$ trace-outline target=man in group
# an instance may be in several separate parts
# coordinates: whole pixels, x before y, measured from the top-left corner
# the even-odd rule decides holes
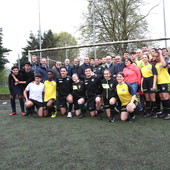
[[[87,68],[91,68],[92,70],[92,66],[90,65],[90,61],[89,57],[85,56],[87,57],[84,57],[84,63],[80,66],[81,70],[81,72],[80,79],[84,81],[85,77],[86,77],[85,74],[85,69]]]
[[[47,77],[47,73],[49,69],[48,65],[47,64],[47,59],[46,58],[42,58],[41,61],[40,67],[38,68],[37,73],[41,74],[42,78],[42,82],[43,82],[48,79]]]
[[[32,72],[33,70],[34,74],[36,74],[38,69],[40,65],[38,62],[37,56],[35,55],[34,54],[31,58]]]
[[[95,76],[94,75],[94,74],[91,69],[92,68],[86,68],[85,71],[86,78],[85,79],[85,84],[87,95],[87,107],[90,112],[91,117],[93,117],[97,115],[98,120],[101,120],[102,119],[101,114],[102,113],[101,108],[102,101],[101,100],[101,95],[100,97],[102,88],[101,85],[101,81],[99,77]]]
[[[51,118],[55,118],[57,114],[57,110],[55,106],[54,106],[56,99],[56,83],[53,79],[53,73],[52,71],[48,71],[47,73],[48,81],[47,79],[44,83],[44,101],[46,105],[46,109],[44,111],[46,116],[47,115],[52,113]]]
[[[56,61],[56,62],[55,66],[52,67],[53,75],[53,79],[56,80],[57,80],[57,77],[58,79],[61,75],[60,74],[60,67],[62,66],[62,62],[60,61]]]
[[[60,71],[61,77],[60,76],[57,80],[58,94],[58,98],[60,110],[62,115],[65,115],[67,111],[67,101],[69,104],[68,113],[67,117],[71,118],[72,117],[72,113],[71,112],[73,103],[72,88],[72,81],[71,77],[70,77],[67,75],[68,73],[66,68],[65,67],[61,67]]]
[[[114,63],[113,65],[111,56],[107,56],[106,59],[105,69],[108,69],[111,73],[112,77],[114,73]]]
[[[95,75],[99,77],[101,79],[103,79],[103,75],[104,69],[100,64],[99,66],[99,59],[97,58],[95,58],[94,61],[93,71]]]
[[[37,113],[39,117],[47,116],[48,115],[44,115],[43,110],[43,99],[44,85],[45,84],[41,83],[41,75],[39,74],[35,74],[34,79],[35,77],[35,80],[27,85],[26,89],[24,91],[24,96],[26,100],[25,103],[26,108],[29,110],[29,117],[33,117],[33,112],[34,106],[36,107],[38,112]],[[28,91],[29,93],[29,98],[28,95]]]
[[[70,64],[70,60],[69,59],[65,59],[64,64],[65,68],[67,69],[68,75],[69,76],[71,77],[72,76],[71,73],[72,66]]]
[[[117,73],[122,72],[125,67],[125,66],[124,62],[123,62],[121,57],[119,56],[115,56],[115,64],[113,72],[113,77],[116,77]]]
[[[80,63],[79,59],[75,58],[73,62],[73,65],[71,71],[71,75],[73,75],[75,73],[79,75],[81,75],[81,72],[82,70],[79,64]]]

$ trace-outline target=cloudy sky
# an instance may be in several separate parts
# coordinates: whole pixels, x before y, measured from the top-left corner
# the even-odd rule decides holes
[[[3,46],[14,51],[9,53],[8,58],[10,61],[10,63],[14,63],[18,56],[18,53],[21,57],[22,48],[26,46],[26,41],[29,37],[31,31],[36,35],[39,28],[39,15],[38,0],[0,0],[1,7],[0,14],[0,25],[3,29]],[[87,10],[87,0],[40,0],[41,28],[42,32],[46,31],[50,29],[54,32],[59,33],[65,31],[70,33],[74,36],[78,38],[79,34],[77,31],[82,21],[82,13]],[[147,5],[143,6],[142,13],[146,13],[153,5],[160,4],[152,12],[148,18],[150,34],[152,38],[164,37],[163,16],[163,9],[162,4],[163,0],[147,0]],[[167,28],[167,36],[170,37],[170,9],[169,11],[170,4],[170,0],[164,0],[165,4]],[[170,45],[169,41],[167,45]]]

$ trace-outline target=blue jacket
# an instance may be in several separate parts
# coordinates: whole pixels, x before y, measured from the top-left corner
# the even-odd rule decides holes
[[[41,74],[42,78],[42,82],[43,82],[48,79],[47,74],[47,73],[49,70],[48,66],[44,67],[41,65],[40,66],[37,70],[37,73]]]

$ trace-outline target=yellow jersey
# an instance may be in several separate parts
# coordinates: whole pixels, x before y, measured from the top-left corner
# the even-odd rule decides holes
[[[157,70],[158,74],[157,79],[157,84],[169,84],[170,82],[170,76],[168,72],[168,67],[167,67],[163,67],[161,62],[160,62],[155,65],[155,66]],[[166,60],[167,66],[168,66],[168,62]]]
[[[127,106],[126,105],[131,102],[132,96],[135,95],[135,92],[130,84],[126,83],[124,83],[121,85],[119,84],[116,86],[117,94],[121,102],[122,107],[123,106]],[[137,98],[134,100],[138,101]]]
[[[157,75],[157,71],[154,65],[150,64],[146,65],[144,65],[141,69],[142,77],[146,78],[151,77],[153,77],[153,75]]]
[[[47,80],[44,82],[44,88],[45,86],[44,91],[44,101],[46,102],[50,100],[51,99],[55,99],[56,101],[56,89],[57,85],[55,81],[51,81]]]

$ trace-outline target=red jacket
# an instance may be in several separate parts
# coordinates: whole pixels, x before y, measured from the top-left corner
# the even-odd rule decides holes
[[[123,74],[124,72],[125,77],[124,81],[131,84],[132,83],[137,82],[139,86],[141,83],[141,72],[139,68],[135,65],[131,64],[132,65],[126,66],[123,70]]]

